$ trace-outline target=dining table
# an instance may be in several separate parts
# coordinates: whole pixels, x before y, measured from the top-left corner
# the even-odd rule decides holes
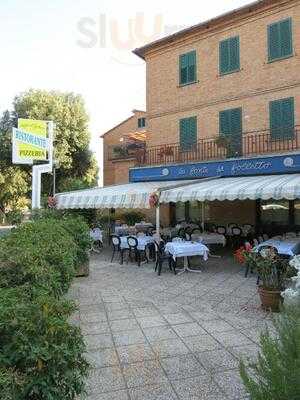
[[[299,254],[300,254],[300,237],[296,237],[294,238],[285,238],[281,239],[275,238],[271,238],[263,242],[262,242],[254,248],[254,252],[258,252],[264,247],[268,247],[268,246],[276,248],[276,249],[280,255],[289,256],[293,256]]]
[[[154,243],[155,240],[153,236],[148,236],[144,235],[142,236],[136,235],[132,235],[129,237],[134,237],[137,239],[138,243],[137,249],[140,250],[145,250],[147,245],[151,243]],[[127,240],[129,236],[121,236],[120,239],[120,248],[123,249],[129,249],[129,246]]]
[[[226,238],[224,235],[216,233],[204,232],[200,234],[199,234],[196,240],[206,245],[212,245],[219,244],[223,246],[224,248],[226,245]]]
[[[209,251],[208,247],[203,244],[198,242],[186,241],[175,241],[169,242],[165,245],[165,252],[169,253],[173,258],[175,262],[177,258],[182,257],[184,258],[184,266],[183,270],[180,270],[178,274],[179,275],[185,272],[201,272],[201,270],[197,270],[189,268],[188,263],[188,257],[195,256],[199,256],[203,257],[203,260],[206,261],[209,255]]]

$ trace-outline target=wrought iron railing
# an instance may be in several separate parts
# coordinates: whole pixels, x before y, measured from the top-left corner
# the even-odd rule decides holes
[[[178,143],[166,144],[162,146],[147,146],[144,153],[140,153],[137,159],[137,164],[142,166],[147,165],[151,165],[192,162],[201,161],[217,160],[235,157],[246,157],[267,154],[286,152],[300,150],[300,126],[294,128],[290,128],[284,132],[256,131],[248,132],[241,135],[235,135],[221,136],[216,136],[212,138],[201,139],[188,150],[183,151]]]
[[[292,151],[300,150],[300,125],[292,128],[281,129],[277,131],[271,130],[245,132],[241,135],[216,135],[215,137],[200,139],[188,149],[183,150],[178,142],[155,146],[147,146],[144,144],[137,148],[129,151],[125,150],[122,154],[118,149],[117,152],[110,151],[110,159],[131,158],[135,158],[137,166],[158,165],[177,163],[184,163],[201,161],[218,160],[237,157],[245,157],[281,153]]]

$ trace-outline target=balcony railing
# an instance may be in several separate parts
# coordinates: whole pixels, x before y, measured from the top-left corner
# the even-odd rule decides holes
[[[118,160],[135,159],[137,161],[143,158],[146,150],[146,143],[141,141],[140,142],[126,143],[117,145],[113,145],[108,147],[108,159],[109,161]]]
[[[179,143],[168,144],[160,146],[147,147],[144,153],[137,158],[137,162],[140,166],[149,165],[169,164],[174,163],[184,163],[201,161],[218,160],[235,157],[246,157],[264,154],[268,154],[286,152],[300,150],[300,127],[296,127],[292,129],[290,128],[284,132],[277,132],[263,131],[259,131],[244,133],[240,135],[216,136],[213,138],[201,139],[188,150],[183,150]]]
[[[300,150],[300,126],[299,126],[275,132],[270,130],[260,131],[245,132],[241,135],[223,135],[210,138],[201,139],[189,149],[182,149],[179,143],[174,143],[157,146],[144,146],[132,151],[130,157],[135,158],[137,166],[161,165],[176,163],[184,163],[214,160],[220,160],[228,158],[246,157],[270,154],[283,153],[293,151]]]

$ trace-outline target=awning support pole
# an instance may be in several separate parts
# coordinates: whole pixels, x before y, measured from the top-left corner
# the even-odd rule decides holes
[[[204,202],[202,202],[201,205],[201,215],[202,213],[201,220],[201,224],[203,232],[204,232],[204,228],[205,220],[204,222],[205,218],[204,211],[205,211],[204,206]]]
[[[156,233],[159,237],[160,233],[160,207],[161,206],[157,205],[156,210]]]

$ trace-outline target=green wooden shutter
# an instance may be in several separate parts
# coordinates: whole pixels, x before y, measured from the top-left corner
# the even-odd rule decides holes
[[[186,84],[188,81],[188,58],[186,54],[182,54],[184,55],[180,55],[180,63],[179,61],[180,67],[180,84]]]
[[[230,56],[229,55],[229,43],[226,39],[225,41],[220,42],[219,47],[219,68],[220,74],[223,74],[228,73],[229,69]]]
[[[290,18],[285,20],[272,24],[268,26],[268,56],[270,61],[287,57],[293,54],[292,26],[292,21]]]
[[[219,114],[219,133],[225,135],[230,134],[231,126],[231,119],[230,110],[224,110],[226,111],[221,111]]]
[[[187,54],[188,60],[188,81],[189,83],[197,81],[196,80],[196,51],[193,51]]]
[[[197,119],[196,117],[192,117],[190,118],[185,118],[180,120],[180,147],[182,151],[188,151],[192,150],[192,148],[197,142]]]
[[[281,57],[286,57],[292,55],[293,50],[292,35],[292,23],[291,19],[287,19],[287,20],[280,22],[280,44],[281,48],[280,49],[281,53]]]
[[[229,64],[230,71],[235,71],[239,69],[240,69],[240,48],[239,37],[235,37],[230,39],[230,66]]]
[[[231,134],[238,135],[240,135],[242,132],[242,110],[241,108],[238,108],[230,110],[230,130]]]
[[[274,139],[288,138],[292,139],[294,135],[294,98],[288,98],[286,99],[282,99],[270,102],[270,127],[271,137]]]

